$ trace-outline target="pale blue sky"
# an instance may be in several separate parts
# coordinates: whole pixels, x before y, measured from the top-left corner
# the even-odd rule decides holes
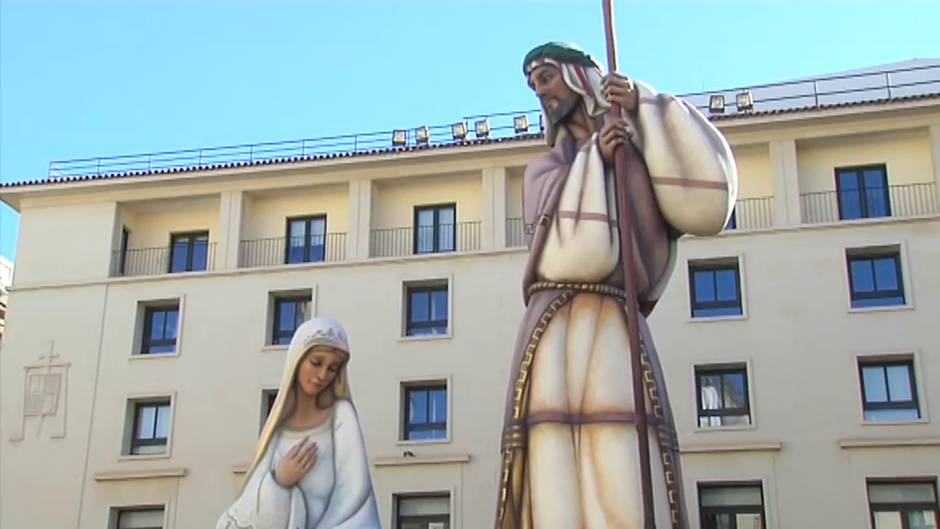
[[[572,40],[603,60],[604,55],[600,0],[483,0],[339,1],[105,0],[93,1],[0,0],[0,179],[9,182],[46,176],[49,160],[287,139],[447,123],[466,115],[536,107],[521,74],[521,58],[534,45],[549,40]],[[665,91],[688,92],[784,80],[915,58],[940,57],[940,0],[779,1],[755,0],[617,1],[616,8],[622,70]],[[13,257],[17,229],[16,214],[0,205],[0,254]]]

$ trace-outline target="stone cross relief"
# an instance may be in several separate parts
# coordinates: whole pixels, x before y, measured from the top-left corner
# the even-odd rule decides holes
[[[38,363],[24,366],[24,385],[22,413],[19,429],[9,440],[13,442],[23,441],[28,437],[34,440],[44,435],[51,439],[61,439],[66,437],[67,413],[68,372],[70,364],[59,360],[59,354],[55,352],[55,340],[50,340],[47,353],[39,355]]]

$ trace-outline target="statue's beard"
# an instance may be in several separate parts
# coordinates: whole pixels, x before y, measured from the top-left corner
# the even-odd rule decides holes
[[[545,110],[546,116],[550,126],[555,127],[570,117],[580,103],[581,97],[576,94],[572,94],[571,96],[561,100],[559,100],[559,104],[555,108]]]

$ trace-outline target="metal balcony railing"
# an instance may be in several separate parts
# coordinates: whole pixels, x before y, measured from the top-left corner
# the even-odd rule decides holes
[[[904,218],[936,214],[940,214],[935,184],[932,182],[889,186],[890,216]],[[804,224],[836,222],[840,220],[840,215],[837,190],[802,194],[800,198],[802,218]]]
[[[773,197],[757,197],[753,198],[740,199],[735,203],[734,210],[735,227],[727,228],[724,231],[736,231],[771,228],[774,224],[774,220]]]
[[[370,236],[370,257],[395,257],[421,254],[474,251],[480,249],[481,231],[481,221],[476,221],[415,228],[407,227],[372,230]]]
[[[329,233],[324,236],[312,236],[309,241],[305,238],[293,238],[279,237],[240,241],[239,248],[239,267],[247,268],[273,266],[314,262],[329,262],[344,261],[346,257],[346,233]]]
[[[516,111],[464,116],[453,123],[399,129],[399,144],[392,144],[394,130],[301,139],[75,159],[55,160],[49,163],[48,178],[55,178],[211,167],[221,164],[249,163],[310,158],[323,155],[346,154],[461,143],[466,140],[486,138],[531,137],[541,132],[539,108]],[[899,98],[940,93],[940,63],[926,62],[922,64],[894,67],[886,70],[848,73],[798,80],[684,94],[680,96],[710,117],[797,108],[812,108],[835,104]],[[722,95],[728,100],[726,110],[720,114],[709,114],[709,100],[712,95]],[[753,110],[736,109],[736,94],[748,89],[753,96]],[[464,139],[454,138],[452,127],[458,123],[466,131]],[[514,118],[524,116],[527,122],[517,130]],[[486,125],[478,135],[476,124],[485,120]]]
[[[111,277],[130,276],[142,276],[210,270],[214,270],[216,242],[205,245],[195,245],[188,250],[192,255],[180,260],[175,267],[171,267],[172,247],[163,247],[132,249],[113,252]]]
[[[506,247],[521,247],[526,245],[524,234],[524,222],[522,218],[506,218]]]

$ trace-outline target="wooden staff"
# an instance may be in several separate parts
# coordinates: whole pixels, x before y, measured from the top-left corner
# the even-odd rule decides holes
[[[621,241],[621,260],[623,269],[628,338],[631,356],[632,380],[642,489],[644,529],[655,529],[655,516],[653,500],[647,413],[645,400],[645,389],[642,370],[638,320],[638,307],[632,224],[634,214],[632,206],[628,198],[627,181],[632,169],[640,163],[639,153],[629,140],[616,148],[614,158],[615,182],[619,207],[618,221]],[[602,0],[607,48],[608,70],[611,76],[618,70],[612,0]],[[620,105],[611,101],[611,114],[619,118],[623,114]]]

